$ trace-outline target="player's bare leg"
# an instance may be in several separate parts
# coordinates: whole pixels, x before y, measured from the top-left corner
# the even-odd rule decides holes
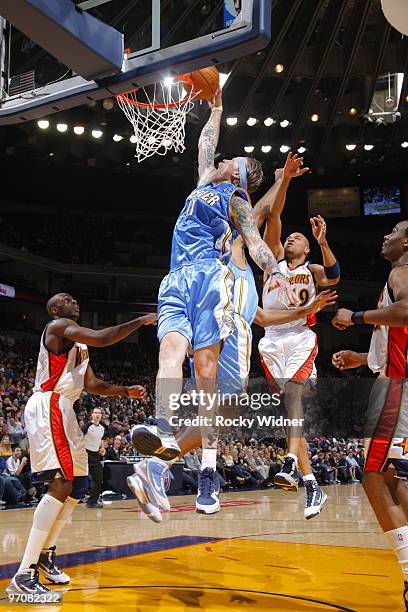
[[[135,473],[127,478],[128,485],[135,495],[144,513],[152,520],[157,523],[162,521],[161,511],[170,511],[170,506],[166,493],[170,480],[169,465],[168,461],[175,460],[180,454],[180,449],[168,419],[175,413],[170,408],[172,399],[176,400],[182,392],[183,378],[182,366],[188,349],[188,340],[181,334],[177,332],[170,332],[163,337],[160,344],[159,361],[159,367],[156,382],[156,418],[149,423],[135,426],[131,431],[133,445],[140,453],[155,456],[151,459],[144,460],[135,466]]]
[[[408,488],[405,479],[397,478],[397,471],[393,468],[390,467],[384,476],[388,487],[393,498],[394,502],[399,504],[403,510],[408,523]]]
[[[72,490],[72,481],[68,481],[62,478],[55,478],[49,485],[48,490],[39,503],[33,515],[33,523],[22,561],[18,570],[6,590],[9,594],[26,593],[45,595],[51,591],[39,581],[38,567],[39,561],[49,547],[47,540],[50,540],[50,535],[54,539],[53,532],[56,528],[59,518],[63,512],[66,502]],[[66,579],[59,582],[61,584],[69,583],[69,577],[57,570]],[[59,602],[62,598],[62,592],[57,597]],[[59,535],[60,529],[55,538]]]
[[[397,487],[391,486],[394,491],[394,496],[391,490],[389,484],[390,475],[386,475],[381,473],[366,472],[363,477],[362,483],[367,496],[379,523],[384,532],[389,544],[396,554],[403,573],[405,586],[404,597],[406,608],[408,610],[408,531],[407,520],[404,508],[397,495]]]
[[[218,360],[221,347],[221,342],[211,346],[199,349],[194,352],[194,363],[197,387],[204,395],[200,400],[199,411],[199,417],[208,417],[209,425],[201,428],[202,460],[202,470],[199,479],[196,506],[196,512],[211,514],[219,511],[220,505],[218,496],[223,481],[216,471],[216,459],[218,436],[218,430],[215,420],[216,408],[218,407],[214,401],[217,396],[217,376]]]
[[[182,367],[188,347],[188,340],[181,334],[177,332],[170,332],[164,336],[160,344],[159,361],[159,367],[156,382],[156,420],[150,425],[137,425],[132,430],[132,443],[139,452],[148,455],[153,455],[165,460],[172,460],[180,454],[180,450],[168,421],[173,413],[170,408],[172,399],[179,397],[182,391],[183,377]]]
[[[316,480],[308,457],[307,444],[303,434],[303,424],[298,425],[291,425],[288,429],[288,452],[285,458],[285,463],[281,471],[275,476],[274,483],[286,490],[296,491],[298,488],[298,481],[297,470],[298,466],[302,472],[306,491],[306,504],[304,513],[305,519],[310,519],[319,514],[327,500],[327,496],[321,489]],[[288,418],[292,420],[296,419],[299,423],[303,423],[304,415],[303,404],[302,400],[303,394],[303,384],[290,381],[285,384],[285,404]]]

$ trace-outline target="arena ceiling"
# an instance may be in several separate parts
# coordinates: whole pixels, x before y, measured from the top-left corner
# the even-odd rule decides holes
[[[219,67],[222,72],[230,74],[224,89],[224,117],[219,149],[221,156],[244,154],[244,147],[264,162],[268,171],[281,163],[286,146],[295,150],[304,146],[306,159],[320,174],[390,171],[405,171],[408,159],[408,149],[400,145],[408,140],[408,81],[407,76],[408,40],[388,24],[382,12],[380,0],[273,0],[272,41],[264,50]],[[5,154],[70,164],[117,168],[132,172],[161,173],[164,162],[167,173],[183,175],[194,170],[198,135],[207,115],[206,104],[197,104],[189,116],[187,126],[186,151],[181,155],[168,154],[165,159],[154,157],[138,165],[133,156],[133,148],[129,140],[131,129],[113,100],[107,99],[90,107],[85,106],[49,117],[50,127],[46,130],[39,129],[36,122],[17,126],[1,127],[0,143]],[[164,18],[165,36],[168,43],[179,42],[182,37],[216,25],[222,7],[221,0],[162,0],[163,14],[168,10],[168,23]],[[125,34],[125,44],[132,47],[150,28],[147,0],[115,0],[93,10],[95,14]],[[64,75],[67,69],[19,32],[13,31],[11,61],[12,74],[21,74],[35,68],[37,84],[45,84]],[[104,134],[97,140],[90,135],[91,129],[100,129]],[[56,129],[56,123],[67,123],[68,131],[59,133]],[[75,126],[85,126],[85,133],[77,136],[71,129]],[[119,142],[112,141],[115,134],[125,137]],[[227,118],[236,118],[236,125],[228,125]],[[174,22],[170,19],[175,10],[178,16]]]

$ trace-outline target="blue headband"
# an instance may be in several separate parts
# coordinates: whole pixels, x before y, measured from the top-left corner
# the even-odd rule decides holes
[[[247,190],[247,176],[246,161],[244,157],[237,157],[240,179],[240,185],[243,189]]]

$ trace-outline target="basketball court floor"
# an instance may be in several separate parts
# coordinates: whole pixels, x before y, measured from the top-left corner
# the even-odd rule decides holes
[[[177,612],[190,609],[207,610],[247,609],[300,612],[316,612],[326,610],[381,612],[402,610],[401,601],[402,576],[394,554],[388,548],[360,484],[328,487],[329,501],[322,515],[308,522],[303,519],[303,490],[299,495],[275,490],[231,493],[222,495],[223,510],[212,517],[194,513],[194,496],[172,497],[172,512],[157,526],[140,512],[136,501],[114,502],[99,510],[90,510],[80,504],[58,544],[59,564],[72,576],[69,587],[52,587],[66,590],[62,606],[47,605],[48,612],[54,610],[97,612],[110,609],[144,612]],[[27,609],[27,606],[8,603],[4,590],[22,555],[31,524],[33,509],[0,512],[0,606],[12,610]],[[30,609],[44,610],[44,606],[31,605]]]

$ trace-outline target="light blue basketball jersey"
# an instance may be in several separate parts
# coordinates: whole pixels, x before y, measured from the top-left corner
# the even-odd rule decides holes
[[[253,323],[258,305],[258,294],[252,269],[248,264],[245,269],[239,268],[231,259],[228,265],[234,276],[234,312],[240,316],[250,325]]]
[[[223,182],[215,185],[209,183],[198,187],[189,195],[179,216],[173,234],[170,270],[173,270],[186,264],[205,259],[220,259],[225,265],[229,262],[231,255],[231,246],[238,233],[232,226],[228,211],[230,198],[235,193],[249,202],[249,195],[229,182]]]

